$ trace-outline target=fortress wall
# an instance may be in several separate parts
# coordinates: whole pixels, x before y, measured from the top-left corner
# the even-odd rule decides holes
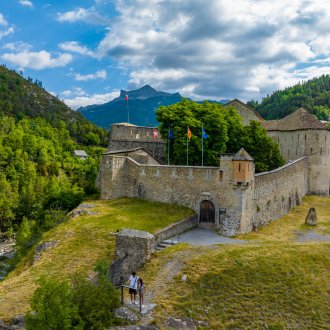
[[[132,141],[136,140],[144,142],[152,142],[154,141],[153,132],[154,127],[137,126],[133,125],[113,124],[111,128],[111,135],[110,139],[114,140],[123,141]],[[155,140],[161,140],[159,136],[159,138]]]
[[[279,144],[281,153],[284,158],[288,163],[289,160],[293,160],[307,155],[306,148],[307,135],[308,131],[304,130],[300,131],[268,131],[267,134],[274,139],[273,140]]]
[[[140,198],[167,203],[173,203],[189,207],[195,210],[198,216],[200,211],[200,203],[204,200],[209,200],[214,204],[215,210],[216,226],[220,228],[221,232],[225,235],[231,236],[238,232],[242,215],[242,199],[244,199],[244,191],[239,187],[233,190],[233,177],[231,161],[221,161],[221,168],[209,167],[198,167],[143,165],[139,164],[129,157],[122,156],[104,155],[101,164],[100,183],[101,199],[112,199],[126,196]],[[226,214],[222,216],[221,222],[219,211],[220,208],[226,208]]]
[[[309,157],[308,156],[309,162],[308,166],[309,168],[309,172],[308,176],[309,182],[309,193],[313,194],[322,195],[329,195],[330,185],[330,131],[322,130],[317,130],[319,131],[310,132],[309,136],[307,136],[306,147]]]
[[[119,150],[132,149],[140,147],[144,148],[147,151],[157,159],[163,163],[166,163],[166,143],[161,141],[156,142],[144,141],[145,142],[138,140],[134,141],[124,140],[109,140],[108,150],[114,151]]]
[[[330,172],[329,168],[330,160],[330,131],[326,130],[318,130],[312,129],[310,130],[286,131],[268,131],[268,135],[272,137],[280,146],[281,152],[286,161],[297,159],[304,156],[308,156],[308,164],[309,170],[308,179],[308,189],[309,193],[323,195],[328,195],[330,186]]]
[[[254,111],[249,108],[245,105],[237,101],[233,101],[228,105],[235,107],[235,108],[242,118],[244,126],[245,125],[249,125],[250,121],[253,120],[260,122],[261,120],[254,112]]]
[[[272,171],[258,174],[255,175],[254,198],[255,213],[252,222],[254,229],[261,225],[264,225],[284,215],[296,205],[300,205],[303,197],[308,191],[308,157],[303,157],[291,163]]]

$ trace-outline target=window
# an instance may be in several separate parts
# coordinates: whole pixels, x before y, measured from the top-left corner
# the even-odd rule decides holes
[[[223,181],[223,172],[221,169],[219,172],[219,181]]]
[[[239,173],[241,170],[241,163],[239,163]]]

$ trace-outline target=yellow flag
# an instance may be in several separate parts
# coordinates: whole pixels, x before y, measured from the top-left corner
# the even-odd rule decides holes
[[[187,135],[189,140],[189,142],[192,136],[192,134],[190,129],[188,126],[188,130]]]

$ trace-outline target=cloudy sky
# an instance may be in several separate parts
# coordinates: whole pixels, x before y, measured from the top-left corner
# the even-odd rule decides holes
[[[260,0],[95,0],[0,0],[0,62],[13,69],[22,70],[25,77],[29,76],[42,81],[45,88],[62,99],[73,108],[90,104],[108,102],[119,94],[119,89],[136,89],[147,83],[158,90],[180,93],[195,100],[208,99],[216,100],[239,98],[244,101],[261,98],[274,91],[317,76],[330,73],[330,5],[328,0],[282,0],[276,1]]]

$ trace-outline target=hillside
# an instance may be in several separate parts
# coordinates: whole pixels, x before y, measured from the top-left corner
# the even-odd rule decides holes
[[[64,127],[68,129],[70,136],[80,143],[87,144],[106,145],[106,135],[105,131],[96,126],[87,120],[79,113],[71,109],[58,99],[43,89],[41,81],[35,80],[29,77],[25,79],[15,71],[7,69],[4,65],[0,65],[0,113],[12,116],[19,120],[26,117],[33,118],[38,117],[42,117],[54,127],[59,128]]]
[[[179,102],[182,98],[179,93],[172,94],[164,92],[158,91],[147,85],[146,85],[139,89],[130,91],[121,90],[119,97],[107,103],[100,105],[93,105],[80,108],[77,110],[86,118],[100,127],[107,128],[113,123],[126,122],[128,121],[128,110],[129,112],[129,122],[139,126],[153,126],[158,125],[155,116],[155,110],[160,106],[173,104]],[[126,95],[128,95],[128,101],[125,100]]]
[[[304,219],[310,207],[316,207],[318,214],[318,226],[312,230],[319,235],[330,235],[329,197],[310,196],[304,198],[303,204],[297,207],[282,218],[259,230],[239,237],[249,243],[242,245],[226,245],[192,246],[185,243],[174,246],[154,254],[151,260],[138,272],[146,284],[145,303],[155,303],[157,308],[141,322],[154,325],[161,329],[168,329],[168,318],[198,320],[200,329],[327,329],[330,321],[328,305],[329,297],[329,279],[328,272],[330,265],[328,243],[316,240],[297,241],[297,233],[307,233],[311,229],[304,224]],[[153,233],[163,226],[189,214],[189,210],[175,206],[133,199],[121,199],[110,201],[88,201],[93,207],[88,210],[96,213],[90,215],[86,214],[68,221],[44,234],[43,241],[57,241],[54,247],[43,252],[39,260],[32,264],[34,254],[33,249],[18,266],[0,285],[1,304],[0,318],[7,320],[15,315],[23,313],[29,308],[28,301],[37,285],[36,281],[39,276],[44,275],[57,279],[69,279],[74,272],[82,272],[88,275],[92,273],[94,263],[102,257],[110,261],[114,259],[114,236],[108,234],[124,227],[149,231]],[[187,276],[187,280],[182,281],[183,275]]]
[[[0,232],[9,230],[11,232],[19,231],[25,238],[17,258],[39,237],[42,232],[54,226],[65,219],[65,213],[76,206],[87,195],[96,193],[95,181],[100,155],[104,149],[100,146],[106,142],[106,132],[91,123],[44,90],[40,81],[33,83],[31,78],[25,79],[15,72],[0,66]],[[73,156],[73,151],[82,149],[90,156],[85,160]]]
[[[70,219],[44,234],[41,240],[49,242],[56,242],[56,246],[43,252],[39,260],[33,263],[35,249],[30,249],[27,255],[0,285],[1,306],[0,311],[0,319],[8,319],[16,315],[24,313],[29,309],[29,300],[37,286],[37,279],[43,275],[58,279],[68,279],[77,272],[89,275],[93,272],[93,268],[98,260],[106,258],[109,262],[114,258],[115,240],[113,233],[124,228],[131,228],[139,230],[147,230],[152,234],[174,222],[178,221],[191,215],[193,211],[185,207],[135,199],[124,198],[111,201],[88,201],[88,207],[86,214]]]
[[[249,106],[257,110],[263,118],[267,120],[283,118],[301,107],[306,109],[315,115],[321,120],[328,120],[330,117],[330,75],[323,75],[318,78],[314,78],[310,80],[282,90],[276,91],[272,94],[262,99],[260,103],[257,101],[252,100],[247,103]]]

